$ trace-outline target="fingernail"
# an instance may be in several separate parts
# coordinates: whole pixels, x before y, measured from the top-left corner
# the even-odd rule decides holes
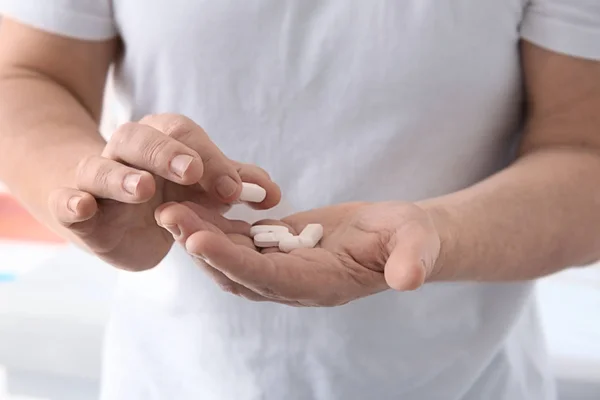
[[[228,176],[223,176],[218,179],[216,186],[216,190],[219,195],[223,198],[228,198],[232,196],[237,190],[238,184],[235,180]]]
[[[179,237],[181,234],[181,232],[178,226],[176,225],[164,225],[164,228],[168,230],[174,237]]]
[[[124,188],[129,194],[134,195],[136,194],[138,185],[141,178],[141,175],[137,174],[129,174],[124,178],[123,185]]]
[[[178,155],[171,160],[170,166],[172,172],[180,177],[184,177],[183,176],[189,167],[189,166],[193,160],[193,157],[186,155]]]
[[[68,208],[72,213],[77,214],[77,207],[81,199],[81,197],[79,196],[74,196],[69,199],[67,205]]]

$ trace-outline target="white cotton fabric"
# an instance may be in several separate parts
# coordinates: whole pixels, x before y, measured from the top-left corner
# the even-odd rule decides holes
[[[127,50],[115,69],[114,83],[125,115],[133,121],[148,113],[169,112],[183,113],[200,123],[229,157],[263,166],[281,186],[285,197],[280,207],[269,213],[256,213],[236,205],[235,216],[250,220],[268,215],[278,217],[297,211],[348,201],[417,200],[456,191],[485,178],[507,164],[522,121],[522,83],[518,45],[521,37],[548,49],[578,57],[600,59],[600,3],[596,0],[476,0],[371,0],[222,0],[218,1],[158,0],[0,0],[0,11],[37,28],[80,39],[103,40],[120,34]],[[178,247],[156,269],[142,273],[122,273],[114,313],[107,333],[103,400],[364,400],[554,400],[555,395],[530,284],[436,283],[410,294],[390,291],[335,308],[301,309],[266,303],[253,303],[221,292]]]

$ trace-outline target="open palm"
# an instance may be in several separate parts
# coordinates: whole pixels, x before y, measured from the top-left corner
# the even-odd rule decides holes
[[[253,246],[250,237],[240,238],[238,234],[228,234],[220,231],[206,221],[201,221],[180,238],[186,249],[202,263],[206,263],[235,284],[229,291],[254,300],[267,300],[298,306],[335,306],[388,289],[391,281],[396,289],[407,290],[419,287],[433,268],[440,249],[439,237],[428,214],[416,205],[402,203],[348,203],[294,214],[279,221],[261,221],[257,224],[286,224],[292,232],[299,233],[308,223],[318,223],[324,226],[324,237],[316,248],[300,249],[285,253],[270,249],[260,251]],[[257,296],[248,296],[248,290]]]

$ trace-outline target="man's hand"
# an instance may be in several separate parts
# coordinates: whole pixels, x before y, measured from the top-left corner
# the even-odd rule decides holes
[[[122,126],[112,135],[101,156],[86,158],[79,164],[73,187],[57,189],[50,197],[50,207],[56,219],[75,234],[90,251],[117,267],[129,270],[143,270],[155,266],[167,253],[174,241],[171,235],[155,223],[154,210],[163,203],[171,201],[189,201],[200,205],[203,218],[212,218],[219,227],[231,233],[248,233],[249,225],[241,221],[227,222],[221,215],[240,194],[242,181],[255,183],[266,189],[267,195],[263,203],[251,205],[264,210],[274,206],[280,201],[280,190],[264,170],[252,165],[242,164],[228,159],[209,138],[202,128],[183,116],[167,114],[146,117],[138,123],[129,123]],[[164,226],[172,231],[172,227]]]
[[[194,215],[193,210],[178,204],[165,205],[157,213],[158,220],[183,227],[177,238],[202,267],[211,266],[212,275],[225,290],[253,300],[266,300],[299,306],[335,306],[391,288],[399,290],[413,290],[421,286],[433,272],[440,252],[440,236],[429,213],[414,204],[390,202],[386,203],[350,203],[313,210],[292,215],[280,221],[261,221],[257,224],[285,224],[297,235],[308,223],[318,223],[324,226],[324,237],[316,248],[295,250],[287,254],[271,249],[260,251],[254,247],[249,236],[222,232],[212,223]]]

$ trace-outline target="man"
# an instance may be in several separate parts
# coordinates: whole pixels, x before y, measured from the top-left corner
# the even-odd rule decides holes
[[[0,0],[0,10],[7,16],[0,33],[0,177],[38,218],[123,271],[108,333],[102,397],[107,400],[158,399],[264,399],[543,400],[556,398],[532,297],[533,279],[576,265],[587,265],[600,257],[600,4],[596,0],[414,1],[256,0],[252,1]],[[309,223],[321,223],[326,231],[319,247],[284,253],[254,249],[247,224],[264,218],[297,232]],[[105,77],[113,63],[114,83],[129,120],[106,141],[97,133]],[[268,195],[260,205],[236,204],[243,181],[263,185]]]

